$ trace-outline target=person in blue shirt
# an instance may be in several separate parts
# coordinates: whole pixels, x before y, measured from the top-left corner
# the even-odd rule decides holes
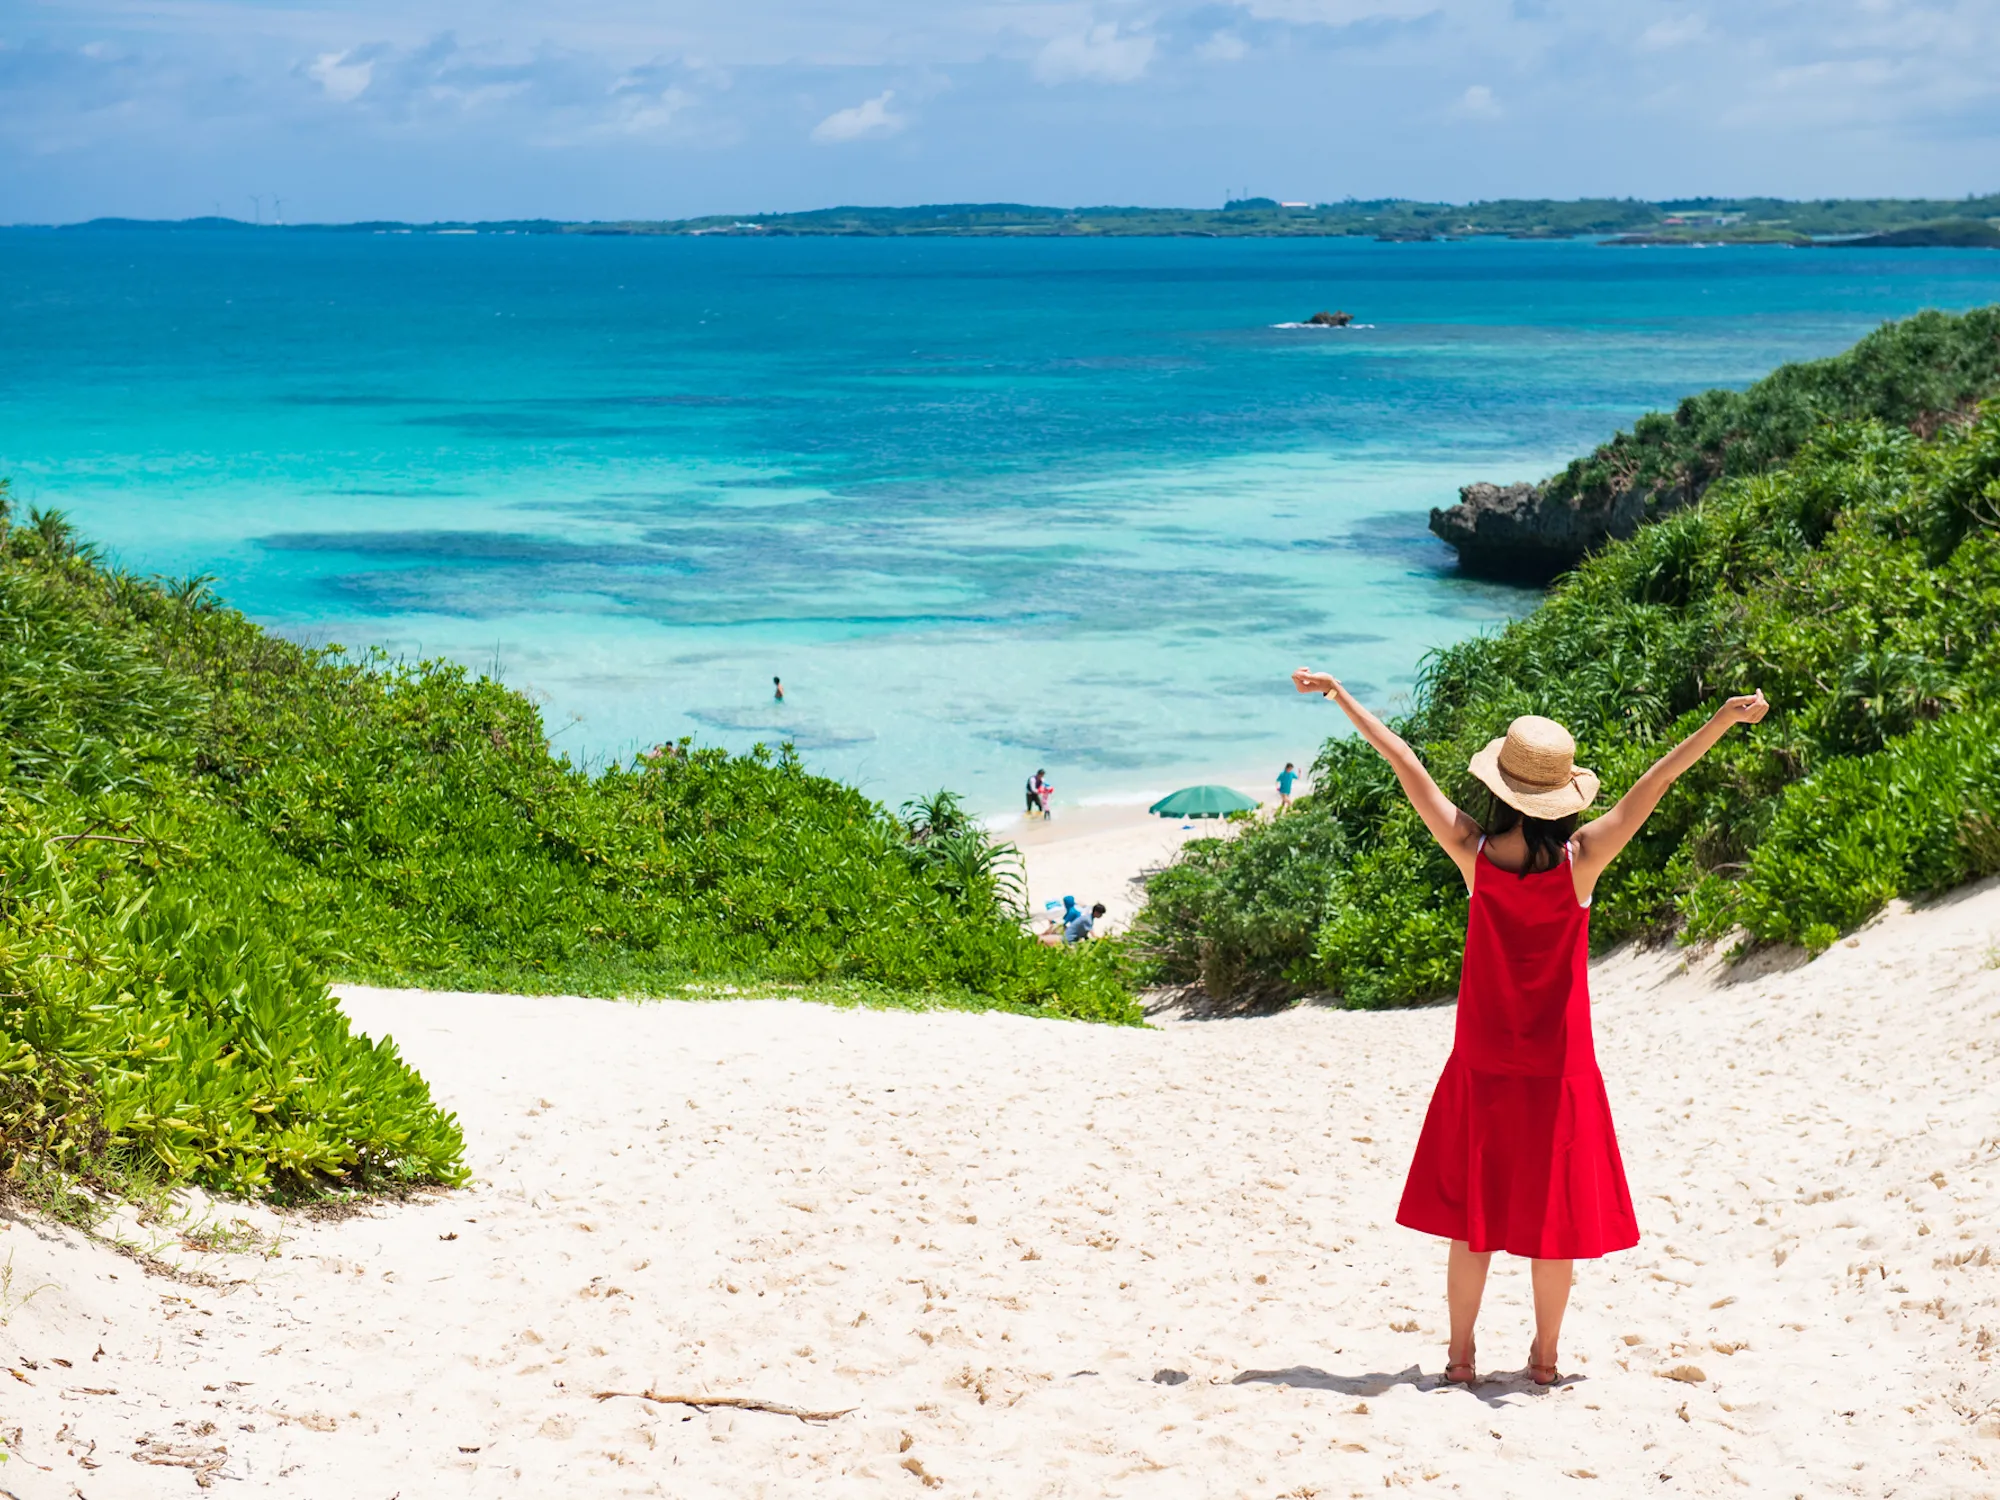
[[[1287,762],[1276,778],[1279,795],[1279,807],[1281,811],[1289,808],[1292,804],[1292,790],[1298,778],[1298,774],[1293,763]]]
[[[1096,920],[1106,915],[1106,907],[1101,903],[1096,903],[1086,912],[1074,907],[1069,921],[1065,925],[1063,937],[1064,944],[1071,944],[1086,940],[1093,936]]]

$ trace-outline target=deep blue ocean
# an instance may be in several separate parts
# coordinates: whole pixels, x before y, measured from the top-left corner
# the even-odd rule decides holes
[[[1284,681],[1302,661],[1342,673],[1382,708],[1408,692],[1424,652],[1525,610],[1533,596],[1459,580],[1424,519],[1469,480],[1538,478],[1650,408],[1843,348],[1887,317],[2000,300],[2000,256],[1989,252],[1606,248],[1588,243],[649,239],[140,229],[0,232],[0,464],[20,503],[63,508],[118,561],[144,572],[213,574],[231,603],[298,638],[461,660],[533,695],[559,748],[602,759],[683,735],[736,748],[791,738],[813,764],[892,802],[943,783],[996,810],[1042,765],[1067,799],[1121,799],[1214,775],[1258,791],[1285,758],[1308,762],[1333,720]],[[1334,332],[1274,327],[1326,307],[1352,311],[1361,326]]]

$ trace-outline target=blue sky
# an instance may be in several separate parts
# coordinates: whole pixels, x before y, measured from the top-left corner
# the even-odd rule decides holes
[[[0,222],[61,222],[97,215],[274,214],[293,222],[371,217],[666,217],[863,203],[987,200],[1204,205],[1243,190],[1288,198],[1642,195],[1767,192],[1787,196],[1944,195],[2000,188],[2000,0],[1733,0],[1255,0],[1244,4],[1039,0],[368,0],[0,0]]]

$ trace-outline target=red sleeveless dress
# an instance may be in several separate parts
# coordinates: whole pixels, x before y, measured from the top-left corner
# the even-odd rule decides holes
[[[1569,862],[1526,876],[1502,870],[1485,855],[1483,839],[1475,867],[1453,1049],[1432,1098],[1396,1218],[1403,1226],[1469,1243],[1471,1249],[1547,1259],[1589,1258],[1632,1247],[1640,1238],[1592,1040],[1588,986],[1588,908],[1577,904]]]

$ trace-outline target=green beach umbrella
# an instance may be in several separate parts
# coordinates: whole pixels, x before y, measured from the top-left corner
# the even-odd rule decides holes
[[[1156,802],[1149,808],[1149,812],[1165,817],[1216,818],[1231,812],[1254,810],[1259,804],[1252,799],[1232,789],[1218,785],[1200,785],[1181,789]]]

